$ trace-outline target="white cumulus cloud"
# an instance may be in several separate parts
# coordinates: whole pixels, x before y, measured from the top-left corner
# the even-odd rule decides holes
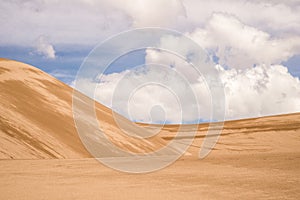
[[[56,57],[54,48],[47,40],[44,36],[40,36],[37,41],[36,44],[36,52],[41,55],[45,56],[46,58],[53,59]]]
[[[211,95],[205,83],[199,79],[197,82],[189,83],[198,101],[193,101],[189,96],[183,97],[187,88],[183,83],[179,81],[170,73],[165,74],[158,70],[149,69],[146,73],[137,74],[128,71],[106,75],[103,75],[102,80],[98,85],[95,96],[97,100],[106,105],[111,107],[120,113],[134,121],[147,122],[160,122],[165,121],[173,123],[192,122],[200,119],[205,120],[210,120],[212,110],[211,105]],[[221,65],[216,66],[220,74],[221,79],[224,84],[224,90],[226,99],[225,110],[226,119],[235,119],[264,116],[287,113],[300,112],[300,83],[299,79],[292,76],[288,73],[287,68],[281,65],[273,65],[269,66],[261,65],[245,70],[239,70],[235,69],[225,70]],[[166,87],[154,84],[146,85],[135,90],[131,89],[135,85],[129,86],[134,80],[138,80],[142,82],[152,82],[149,80],[157,80],[157,82],[163,82]],[[200,115],[195,115],[191,112],[182,119],[181,110],[198,109],[200,110]],[[164,112],[160,115],[153,117],[150,113],[155,106],[160,106]],[[123,79],[125,74],[127,74],[126,81],[120,85],[119,82]],[[127,92],[132,92],[131,98],[127,97]],[[121,92],[115,94],[118,86]],[[178,96],[183,95],[183,96],[178,103]],[[167,82],[162,79],[169,79]],[[170,90],[166,88],[174,88]]]
[[[235,119],[271,115],[287,113],[300,112],[300,80],[290,75],[286,67],[281,65],[274,65],[268,66],[264,65],[260,65],[255,67],[244,70],[239,70],[235,69],[225,70],[221,67],[219,67],[220,71],[220,75],[224,85],[227,105],[226,106],[226,116],[230,119]]]
[[[230,68],[243,68],[252,67],[258,64],[278,64],[286,60],[295,55],[300,53],[300,36],[276,38],[265,32],[244,24],[235,17],[231,15],[219,13],[215,13],[208,21],[205,28],[199,28],[187,35],[191,37],[195,41],[204,48],[215,54],[219,59],[219,64],[228,66]]]
[[[149,49],[146,52],[146,63],[151,66],[151,63],[158,63],[162,66],[154,67],[145,67],[139,71],[134,69],[112,74],[102,75],[95,94],[95,98],[102,103],[116,110],[116,111],[134,121],[158,123],[164,121],[173,123],[192,122],[199,120],[210,120],[212,112],[212,96],[203,77],[200,77],[186,61],[179,57],[164,51]],[[226,119],[236,119],[288,113],[296,112],[300,112],[300,83],[299,78],[293,77],[285,66],[281,65],[268,65],[263,64],[243,69],[226,69],[220,65],[214,65],[224,86],[225,100],[225,115]],[[151,112],[159,106],[165,112],[159,112],[151,116]],[[196,101],[186,92],[191,88]],[[183,116],[181,111],[187,111],[188,114]],[[190,111],[199,109],[199,114]],[[182,76],[186,78],[187,82],[180,78]]]

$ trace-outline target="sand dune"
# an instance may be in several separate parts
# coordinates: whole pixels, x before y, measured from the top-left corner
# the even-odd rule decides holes
[[[89,155],[82,146],[79,137],[77,136],[72,117],[71,102],[71,98],[72,90],[66,85],[43,72],[35,68],[25,64],[9,60],[0,60],[0,86],[1,94],[0,114],[1,118],[0,122],[1,140],[0,138],[1,147],[0,158],[10,159],[49,158],[67,158],[87,156]]]
[[[209,156],[202,160],[198,159],[199,150],[203,142],[208,125],[204,124],[199,125],[195,139],[185,155],[169,167],[153,173],[134,175],[115,171],[102,165],[87,152],[76,131],[72,110],[72,88],[66,85],[47,74],[31,66],[11,60],[1,59],[0,66],[0,199],[7,199],[300,199],[300,113],[225,122],[224,129],[218,142]],[[126,151],[143,153],[156,150],[173,140],[179,125],[166,125],[158,134],[148,139],[139,139],[130,137],[120,130],[114,120],[111,110],[100,104],[96,104],[96,110],[100,128],[104,130],[111,141]],[[141,126],[150,130],[155,129],[156,125],[135,124],[116,114],[117,118],[132,132],[139,131]],[[181,127],[188,137],[189,133],[196,126],[186,125]],[[178,142],[186,138],[177,138]],[[102,142],[100,146],[106,144]]]
[[[37,158],[74,158],[91,157],[84,148],[76,132],[72,109],[72,97],[73,89],[38,69],[28,65],[14,61],[8,60],[0,60],[0,70],[1,107],[0,111],[1,117],[0,124],[1,122],[1,145],[0,158],[22,159]],[[158,137],[152,138],[148,141],[144,140],[139,140],[126,136],[117,126],[113,119],[112,111],[97,102],[96,107],[98,118],[101,122],[101,128],[108,132],[108,137],[115,143],[126,150],[134,152],[139,152],[150,151],[165,144],[164,140]],[[125,124],[133,131],[138,131],[133,123],[115,113],[116,117]],[[90,99],[82,95],[84,100],[88,102]],[[80,110],[85,113],[85,107]],[[88,120],[85,124],[89,126]]]

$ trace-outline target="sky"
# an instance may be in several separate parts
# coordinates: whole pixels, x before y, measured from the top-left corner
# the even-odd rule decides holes
[[[37,67],[66,83],[74,87],[76,75],[83,61],[96,46],[111,37],[124,31],[147,27],[159,27],[177,31],[190,38],[203,48],[215,63],[214,67],[218,72],[223,84],[226,99],[225,114],[225,119],[236,119],[296,112],[300,112],[300,2],[296,0],[212,0],[208,1],[190,0],[103,0],[54,0],[50,1],[42,0],[3,0],[0,5],[0,57],[8,58],[24,62]],[[210,95],[206,85],[199,78],[192,81],[193,73],[189,74],[190,66],[180,59],[165,52],[149,49],[144,49],[123,56],[111,64],[110,68],[102,75],[95,93],[95,98],[102,103],[110,107],[134,121],[158,123],[164,122],[171,123],[191,123],[201,121],[209,121],[212,110]],[[149,85],[135,91],[130,101],[120,97],[114,98],[115,92],[120,80],[125,80],[124,84],[132,83],[132,79],[141,80],[151,80],[155,77],[160,77],[161,71],[156,68],[145,68],[142,74],[133,67],[148,64],[153,62],[160,63],[175,69],[179,73],[185,74],[197,99],[196,103],[189,98],[182,98],[180,104],[176,104],[176,97],[165,88],[154,85]],[[183,109],[188,110],[195,107],[201,108],[201,117],[192,114],[183,118],[180,114]],[[169,77],[170,81],[164,83],[172,88],[181,88],[178,81],[172,81],[169,71],[165,77]],[[79,83],[89,86],[89,80],[76,80]],[[176,41],[171,40],[161,44],[163,47],[167,42],[176,45]]]

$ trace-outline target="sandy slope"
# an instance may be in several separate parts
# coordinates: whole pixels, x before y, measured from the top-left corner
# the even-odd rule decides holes
[[[1,136],[0,143],[1,147],[0,158],[24,159],[27,158],[69,158],[83,156],[88,154],[82,146],[75,129],[72,117],[71,106],[71,97],[72,91],[69,87],[39,70],[28,65],[13,61],[7,60],[0,60],[0,95],[1,100],[0,107],[0,130]]]
[[[0,88],[1,92],[0,115],[0,147],[0,158],[10,159],[47,158],[73,158],[90,157],[79,139],[73,118],[72,105],[72,97],[73,89],[38,69],[28,65],[14,61],[2,59],[0,62]],[[101,122],[101,128],[107,132],[109,138],[123,149],[134,152],[147,152],[165,145],[165,141],[158,137],[150,139],[150,146],[148,141],[127,137],[117,126],[113,119],[112,111],[100,104],[96,104],[97,115]],[[115,114],[118,119],[130,129],[136,132],[134,124],[121,116]],[[83,96],[82,99],[88,103],[90,99]],[[81,108],[82,116],[85,112],[85,108]],[[86,121],[87,128],[91,125]]]
[[[187,154],[171,166],[157,172],[139,175],[135,175],[118,172],[104,166],[90,156],[83,146],[77,134],[72,116],[71,98],[72,89],[45,73],[33,67],[18,62],[1,59],[0,64],[0,190],[0,199],[240,199],[300,199],[300,113],[260,118],[226,122],[221,136],[216,146],[209,156],[202,160],[198,160],[198,153],[207,129],[207,125],[200,125],[194,141]],[[111,110],[97,103],[97,115],[101,123],[101,128],[107,131],[111,141],[127,151],[136,152],[148,152],[161,147],[173,139],[178,126],[167,126],[156,136],[148,140],[141,140],[133,139],[120,131],[113,120]],[[139,130],[135,125],[120,116],[117,116],[131,131]],[[191,130],[191,126],[182,127],[187,134]],[[156,127],[152,125],[149,129]]]

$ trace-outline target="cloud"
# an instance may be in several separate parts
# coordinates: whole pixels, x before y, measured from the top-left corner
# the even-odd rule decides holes
[[[196,27],[203,27],[206,23],[213,13],[226,13],[235,16],[244,23],[269,33],[275,36],[282,36],[287,34],[298,35],[300,34],[300,23],[298,23],[300,20],[300,5],[299,1],[295,0],[263,0],[261,1],[257,0],[253,1],[245,0],[221,0],[223,1],[215,0],[209,1],[187,0],[182,1],[186,11],[186,17],[179,24],[185,27],[190,30]]]
[[[37,41],[36,46],[36,53],[44,56],[47,58],[51,59],[55,59],[56,55],[55,57],[55,52],[54,48],[47,40],[44,36],[40,36]]]
[[[200,27],[204,27],[213,13],[223,12],[237,17],[244,23],[275,36],[282,36],[287,35],[294,36],[300,34],[300,5],[295,1],[273,1],[221,0],[206,1],[190,0],[155,0],[151,1],[135,0],[124,1],[120,0],[75,0],[71,2],[67,0],[55,1],[48,1],[36,0],[30,1],[17,0],[13,1],[3,1],[0,6],[1,19],[0,45],[30,45],[39,35],[47,35],[51,38],[54,45],[59,44],[75,44],[94,45],[111,36],[125,30],[148,26],[152,26],[175,29],[179,31],[190,32]]]
[[[200,45],[211,52],[212,52],[219,58],[219,62],[221,65],[225,65],[231,68],[245,68],[260,64],[278,64],[286,60],[295,55],[300,53],[300,37],[298,36],[293,37],[277,38],[272,37],[271,35],[255,28],[244,24],[235,17],[231,15],[220,13],[214,13],[203,29],[199,28],[188,35]]]
[[[154,0],[150,1],[136,0],[129,0],[127,1],[112,1],[113,5],[126,13],[132,18],[133,22],[133,27],[174,27],[180,17],[184,17],[186,15],[184,6],[181,0]]]
[[[75,0],[71,2],[67,0],[57,1],[48,1],[36,0],[30,1],[17,0],[13,1],[5,1],[1,3],[0,8],[1,17],[0,18],[1,27],[0,38],[0,45],[10,45],[31,46],[40,35],[46,35],[50,37],[54,45],[61,44],[95,45],[110,36],[118,33],[123,30],[127,30],[131,26],[132,22],[131,17],[129,16],[123,11],[111,5],[111,1],[103,1]]]
[[[224,84],[227,104],[226,106],[227,118],[231,119],[235,119],[271,115],[298,112],[300,111],[300,80],[290,75],[286,67],[281,65],[274,65],[268,66],[264,65],[260,65],[255,67],[244,70],[230,69],[232,70],[225,70],[221,67],[219,68],[221,77]]]
[[[209,96],[204,82],[197,82],[197,85],[191,84],[182,78],[178,72],[168,67],[156,66],[154,65],[145,67],[139,70],[127,70],[123,72],[110,74],[102,76],[95,92],[95,99],[107,106],[112,108],[119,113],[134,121],[153,123],[169,122],[170,123],[194,122],[201,118],[210,117],[203,114],[207,114],[202,110],[199,114],[198,111],[197,96],[202,95],[206,95],[205,101],[201,101],[201,109],[205,103],[209,104],[210,102]],[[195,93],[194,89],[201,93]],[[203,116],[199,116],[202,112]]]
[[[112,108],[130,119],[134,121],[158,123],[164,121],[174,123],[191,122],[199,120],[210,120],[211,108],[211,100],[210,92],[205,83],[199,79],[197,82],[189,83],[198,101],[194,101],[188,96],[184,97],[187,88],[184,83],[180,81],[171,73],[162,73],[162,71],[149,68],[143,73],[139,73],[127,71],[105,75],[104,74],[96,91],[96,99],[102,103]],[[287,68],[281,65],[273,65],[269,66],[261,65],[245,70],[239,70],[235,69],[225,70],[221,65],[216,66],[220,74],[221,79],[224,85],[226,100],[226,119],[236,119],[254,117],[287,113],[300,112],[300,83],[299,79],[294,77],[289,74]],[[140,87],[133,83],[137,80],[143,82],[152,82],[149,80],[156,80],[157,82],[164,83],[164,87],[160,85],[150,84]],[[187,110],[196,109],[200,108],[200,115],[195,115],[195,112],[190,112],[190,115],[186,115],[181,119],[181,110]],[[150,112],[158,106],[163,110],[162,114],[152,116]],[[128,98],[127,91],[132,91],[131,98]],[[180,95],[182,100],[177,102]]]

